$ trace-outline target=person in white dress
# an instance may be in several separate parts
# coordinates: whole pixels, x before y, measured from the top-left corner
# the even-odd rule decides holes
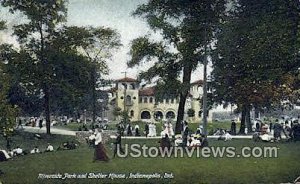
[[[54,148],[53,147],[49,142],[48,145],[46,149],[46,152],[50,152],[54,151]]]
[[[152,134],[153,132],[153,137],[156,137],[157,133],[156,131],[156,127],[155,123],[152,123],[153,126],[153,130]]]
[[[94,161],[98,160],[101,161],[107,161],[109,160],[108,156],[106,152],[106,150],[103,144],[103,141],[101,132],[97,129],[95,129],[95,148],[94,157]]]
[[[34,150],[33,148],[30,152],[30,154],[40,153],[40,151],[36,145],[34,148]]]
[[[165,124],[165,129],[164,131],[167,135],[168,133],[169,138],[170,137],[174,136],[174,133],[172,123],[169,121],[168,120]]]

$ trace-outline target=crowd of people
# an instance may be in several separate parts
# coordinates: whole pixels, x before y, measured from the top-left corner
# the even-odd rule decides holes
[[[125,123],[121,122],[117,124],[117,129],[118,133],[122,136],[136,136],[138,137],[142,135],[140,129],[140,127],[137,123],[134,127],[130,124],[132,123]],[[146,122],[145,125],[143,133],[146,137],[155,137],[157,136],[156,125],[155,123],[151,122]]]
[[[55,151],[55,150],[52,144],[50,143],[48,143],[43,151],[40,150],[38,146],[34,146],[31,150],[24,149],[19,146],[17,146],[13,149],[9,149],[8,151],[4,149],[0,149],[0,162],[2,161],[6,161],[13,158],[30,154],[36,154],[40,153],[51,152]],[[56,150],[69,150],[76,149],[78,146],[78,144],[77,144],[72,141],[66,141],[68,142],[63,142]]]
[[[282,118],[281,120],[277,119],[276,119],[274,123],[265,123],[261,121],[257,121],[255,125],[255,128],[256,134],[254,134],[254,139],[256,140],[269,141],[273,141],[277,142],[285,138],[287,142],[288,141],[299,141],[300,139],[300,127],[299,120],[297,119],[286,119]]]

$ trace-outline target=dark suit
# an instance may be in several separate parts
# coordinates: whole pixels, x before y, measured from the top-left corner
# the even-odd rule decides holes
[[[115,144],[114,155],[115,158],[115,154],[116,156],[118,149],[120,154],[120,151],[123,155],[124,153],[124,151],[121,146],[121,135],[118,135],[114,144]]]

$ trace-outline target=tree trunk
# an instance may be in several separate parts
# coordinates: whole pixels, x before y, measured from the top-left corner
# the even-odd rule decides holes
[[[50,131],[50,98],[49,89],[45,83],[44,86],[44,106],[45,114],[46,122],[46,126],[47,134],[51,134]]]
[[[246,109],[244,105],[242,107],[242,112],[241,123],[240,127],[239,134],[245,134],[245,128],[246,114]]]
[[[192,69],[191,63],[189,63],[193,61],[186,61],[186,64],[183,69],[183,80],[182,84],[183,86],[182,90],[180,94],[180,100],[177,113],[177,119],[175,129],[175,134],[180,134],[182,130],[181,122],[183,121],[185,108],[186,99],[188,96],[190,88],[190,84]]]
[[[96,121],[96,71],[94,67],[92,70],[92,126],[93,128]]]
[[[207,62],[206,49],[206,45],[205,47],[205,54],[204,65],[204,69],[203,76],[204,74],[203,81],[203,102],[202,106],[203,112],[203,119],[202,117],[203,123],[203,132],[204,136],[207,136],[208,135],[207,128],[207,119],[208,115],[207,102]]]
[[[250,116],[250,111],[251,109],[249,105],[243,105],[242,108],[242,115],[240,129],[239,134],[244,134],[246,133],[245,131],[246,126],[248,130],[248,132],[252,132],[252,128]]]
[[[182,94],[181,92],[180,97],[180,99],[178,109],[177,118],[175,130],[175,134],[180,134],[182,130],[182,126],[181,123],[184,117],[185,104],[186,100],[187,94]]]
[[[251,132],[252,132],[252,128],[250,114],[250,110],[251,110],[250,106],[246,106],[246,122],[248,133]]]

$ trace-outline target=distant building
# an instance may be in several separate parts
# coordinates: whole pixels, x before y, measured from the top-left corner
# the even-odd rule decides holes
[[[166,97],[162,100],[158,102],[155,98],[155,86],[151,87],[141,88],[139,82],[135,79],[126,77],[118,80],[116,80],[115,87],[111,89],[110,101],[111,109],[118,109],[122,111],[126,110],[131,118],[132,121],[150,121],[165,120],[169,118],[176,120],[177,116],[177,112],[179,103],[179,97],[174,98]],[[199,80],[191,83],[190,93],[186,100],[185,111],[185,118],[198,123],[201,119],[202,114],[200,101],[202,97],[202,87],[203,81]],[[194,116],[189,118],[187,112],[189,109],[193,109],[189,111],[194,111]]]

